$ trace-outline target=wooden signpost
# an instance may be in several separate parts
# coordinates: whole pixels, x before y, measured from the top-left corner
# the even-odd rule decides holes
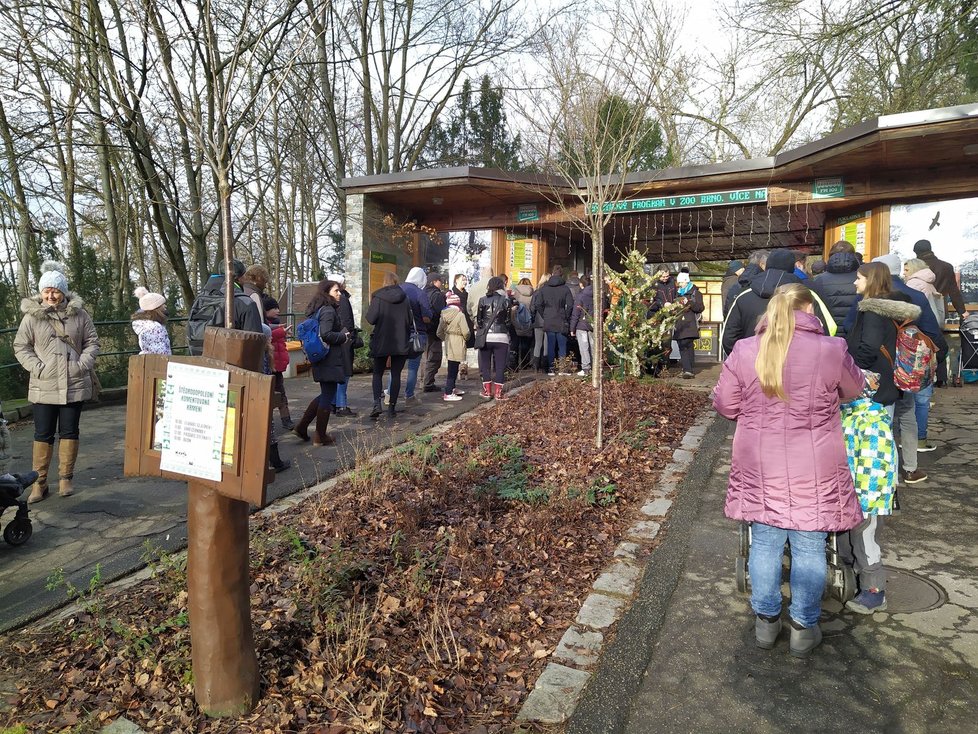
[[[210,716],[235,716],[250,712],[259,698],[259,677],[250,612],[249,541],[249,505],[264,506],[266,485],[275,477],[269,466],[269,432],[272,403],[272,377],[260,372],[266,341],[264,334],[209,327],[205,333],[203,357],[143,355],[130,358],[124,474],[188,479],[188,594],[195,695],[199,707]]]

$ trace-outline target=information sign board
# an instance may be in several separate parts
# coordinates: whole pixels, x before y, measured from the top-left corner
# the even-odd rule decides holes
[[[606,213],[628,213],[667,210],[763,203],[768,199],[768,188],[757,188],[705,193],[679,194],[655,198],[626,200],[605,203],[600,209]],[[592,214],[598,210],[598,205],[594,204],[591,208]]]
[[[160,425],[158,438],[161,448],[160,466],[161,470],[217,481],[221,480],[229,379],[229,371],[195,365],[169,362],[163,397],[163,417]]]
[[[539,212],[536,204],[525,204],[523,205],[519,205],[517,215],[517,221],[523,223],[537,221],[539,218]]]
[[[816,178],[812,184],[812,199],[837,198],[844,198],[845,194],[844,178],[841,176],[836,177]]]

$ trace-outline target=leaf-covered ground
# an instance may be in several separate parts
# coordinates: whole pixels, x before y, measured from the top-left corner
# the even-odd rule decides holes
[[[509,730],[526,694],[569,624],[679,439],[705,405],[705,396],[661,384],[615,383],[605,386],[606,449],[596,453],[594,393],[590,385],[564,379],[539,383],[437,437],[419,436],[379,466],[361,457],[348,480],[293,511],[253,518],[251,599],[262,681],[262,698],[252,715],[229,722],[206,719],[194,705],[184,564],[173,557],[157,559],[154,579],[112,596],[96,589],[81,613],[46,631],[17,631],[0,639],[0,671],[18,690],[0,705],[0,726],[26,725],[27,731],[93,731],[122,714],[150,732],[496,732]]]

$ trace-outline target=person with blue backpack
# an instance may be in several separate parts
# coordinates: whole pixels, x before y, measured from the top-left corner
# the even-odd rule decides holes
[[[300,323],[297,333],[301,340],[308,359],[312,364],[312,377],[319,383],[321,392],[309,405],[293,432],[304,441],[309,440],[308,428],[314,416],[316,424],[313,445],[322,446],[335,445],[335,440],[326,433],[338,385],[347,379],[345,366],[346,352],[343,347],[353,339],[352,333],[342,327],[338,311],[340,300],[340,283],[327,279],[320,282],[315,295],[306,309],[307,320]],[[308,329],[310,322],[319,328]]]

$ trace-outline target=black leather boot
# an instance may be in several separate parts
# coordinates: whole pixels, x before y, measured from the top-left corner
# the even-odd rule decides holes
[[[372,410],[370,414],[370,418],[376,419],[382,414],[383,410],[382,405],[382,401],[375,399]]]
[[[284,471],[290,468],[291,464],[281,459],[279,452],[278,444],[276,443],[271,445],[270,450],[270,464],[275,471],[278,472]]]

